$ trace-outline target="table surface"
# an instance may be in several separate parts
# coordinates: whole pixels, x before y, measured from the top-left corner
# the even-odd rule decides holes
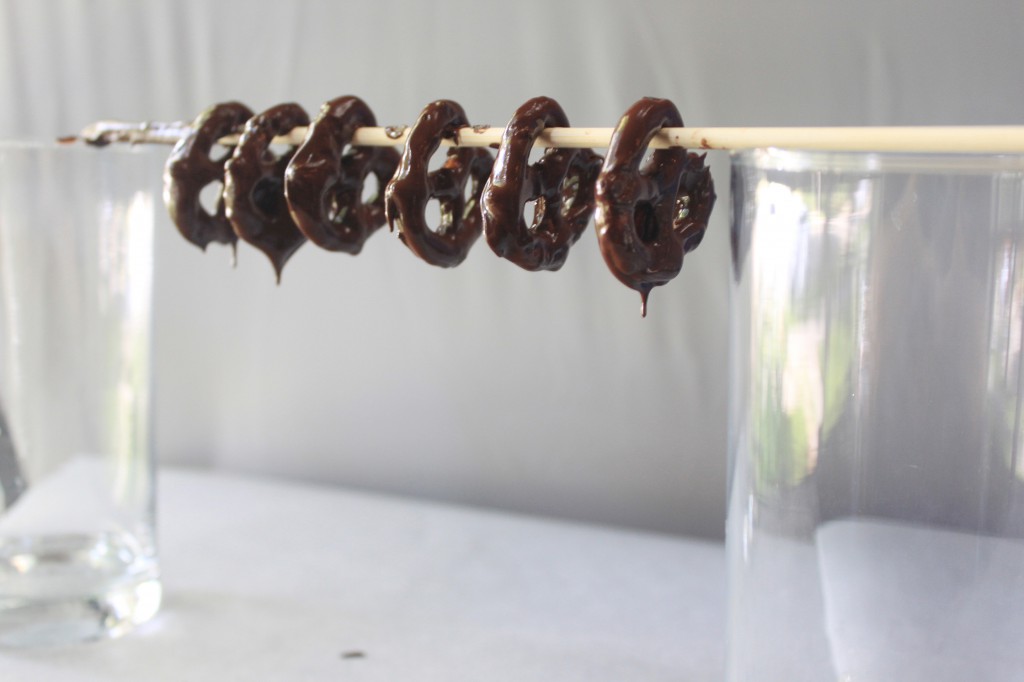
[[[485,681],[719,680],[723,678],[725,626],[725,559],[722,545],[323,487],[204,472],[169,470],[160,474],[160,536],[165,605],[155,620],[122,639],[59,648],[0,652],[0,680],[219,680]]]

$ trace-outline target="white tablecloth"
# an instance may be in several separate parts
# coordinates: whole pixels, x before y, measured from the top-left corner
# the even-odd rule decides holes
[[[721,545],[319,487],[216,474],[167,470],[160,477],[160,528],[165,601],[158,619],[123,639],[56,649],[0,652],[0,680],[106,680],[233,680],[474,681],[721,680],[724,659],[725,563]]]

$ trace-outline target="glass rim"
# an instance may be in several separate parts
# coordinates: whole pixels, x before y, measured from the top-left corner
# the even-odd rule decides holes
[[[807,150],[770,147],[740,150],[729,153],[732,166],[789,172],[826,171],[844,172],[848,171],[870,173],[899,172],[969,174],[1024,173],[1024,154],[1015,153],[851,151]]]

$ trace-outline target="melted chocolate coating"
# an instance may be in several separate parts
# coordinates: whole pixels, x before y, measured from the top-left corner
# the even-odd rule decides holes
[[[306,240],[291,218],[283,191],[285,170],[296,148],[292,147],[278,158],[271,152],[270,146],[275,136],[284,135],[296,127],[309,125],[309,117],[298,104],[282,104],[271,108],[247,121],[232,157],[225,165],[225,184],[224,195],[227,216],[238,237],[260,249],[272,262],[279,282],[284,264]]]
[[[664,99],[644,98],[633,105],[621,119],[612,136],[607,156],[596,186],[596,221],[601,252],[611,272],[624,284],[640,292],[644,317],[650,291],[674,278],[680,271],[685,253],[695,248],[703,236],[715,197],[710,175],[704,167],[703,156],[692,155],[682,148],[655,150],[642,169],[640,166],[652,137],[663,127],[683,127],[682,119],[674,104]]]
[[[377,126],[376,119],[368,106],[358,97],[346,96],[325,103],[312,124],[302,145],[297,149],[286,170],[284,190],[291,216],[299,230],[316,245],[328,250],[358,254],[369,236],[385,223],[383,190],[367,204],[362,201],[363,186],[368,175],[372,172],[382,190],[396,170],[400,157],[396,150],[386,147],[348,147],[357,128]]]
[[[558,270],[595,211],[600,251],[616,278],[641,293],[643,315],[650,291],[677,276],[685,254],[697,247],[703,238],[716,197],[705,157],[677,148],[655,151],[644,161],[649,143],[662,127],[684,125],[676,107],[667,100],[646,98],[634,104],[618,123],[605,162],[590,150],[550,149],[534,164],[528,164],[531,150],[543,128],[569,126],[564,110],[551,98],[537,97],[521,106],[505,129],[496,164],[487,150],[452,147],[442,167],[429,173],[429,161],[444,139],[457,139],[459,130],[469,125],[463,110],[457,103],[441,99],[426,107],[411,130],[401,158],[393,149],[350,145],[357,128],[377,125],[374,115],[362,100],[348,95],[325,103],[302,145],[277,156],[271,151],[272,140],[310,122],[298,104],[278,105],[257,116],[236,101],[217,105],[199,115],[190,133],[177,144],[165,168],[165,200],[174,223],[185,238],[204,249],[211,242],[235,244],[240,237],[268,255],[280,280],[282,267],[307,238],[326,249],[356,254],[385,218],[410,250],[431,264],[450,268],[462,262],[483,229],[492,250],[527,270]],[[238,131],[247,119],[231,158],[213,159],[209,154],[220,138]],[[202,189],[223,176],[224,188],[213,215],[199,203]],[[382,196],[363,203],[363,184],[371,173],[381,185],[394,172]],[[435,231],[428,226],[424,213],[430,199],[439,200],[442,222]],[[529,201],[537,202],[532,226],[527,226],[522,212]],[[388,131],[399,138],[404,128]]]
[[[688,153],[680,190],[685,192],[680,200],[680,209],[677,220],[683,243],[684,254],[692,251],[698,247],[703,240],[717,196],[714,189],[714,185],[709,168],[705,166],[706,154]]]
[[[429,172],[429,160],[444,138],[454,139],[459,128],[469,125],[465,113],[457,103],[447,100],[437,100],[426,107],[410,130],[397,172],[387,186],[385,196],[385,213],[391,229],[398,229],[399,237],[416,255],[431,264],[443,267],[454,267],[462,262],[481,233],[481,217],[477,206],[483,185],[491,170],[493,159],[487,150],[467,148],[451,148],[442,168]],[[429,229],[425,217],[426,204],[431,199],[439,199],[442,222],[436,231]],[[464,195],[467,181],[472,181],[469,199]]]
[[[494,167],[484,188],[481,200],[484,233],[488,243],[495,253],[527,270],[558,270],[564,264],[570,248],[586,228],[594,208],[594,185],[603,159],[588,149],[548,149],[534,165],[529,164],[530,153],[538,136],[547,127],[569,127],[567,116],[555,100],[538,96],[528,101],[517,110],[505,129]],[[532,226],[527,227],[523,215],[525,203],[533,200],[537,202]]]
[[[224,167],[229,154],[220,159],[212,159],[211,151],[221,137],[237,133],[254,113],[245,106],[235,101],[213,106],[201,113],[192,124],[191,132],[176,144],[166,164],[164,174],[164,200],[173,223],[186,240],[204,250],[212,242],[236,245],[237,236],[226,216],[223,192],[218,198],[216,212],[211,215],[200,203],[200,194],[208,184],[223,181]]]

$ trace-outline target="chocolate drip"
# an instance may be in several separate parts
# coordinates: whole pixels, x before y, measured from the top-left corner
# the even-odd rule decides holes
[[[296,127],[309,125],[309,117],[298,104],[280,104],[252,118],[247,122],[231,159],[226,163],[224,195],[227,216],[238,237],[255,246],[268,256],[272,263],[279,283],[284,264],[306,240],[292,219],[284,195],[284,175],[288,164],[296,150],[294,146],[279,156],[273,155],[270,146],[274,137],[286,134]]]
[[[644,98],[633,105],[621,119],[612,136],[607,156],[596,186],[597,209],[595,214],[600,248],[607,265],[615,277],[641,294],[642,315],[646,315],[648,297],[654,287],[664,285],[679,273],[685,253],[696,247],[702,239],[715,198],[711,176],[704,167],[704,157],[691,154],[680,148],[657,150],[641,165],[651,140],[662,127],[683,127],[683,121],[676,108],[668,99]]]

